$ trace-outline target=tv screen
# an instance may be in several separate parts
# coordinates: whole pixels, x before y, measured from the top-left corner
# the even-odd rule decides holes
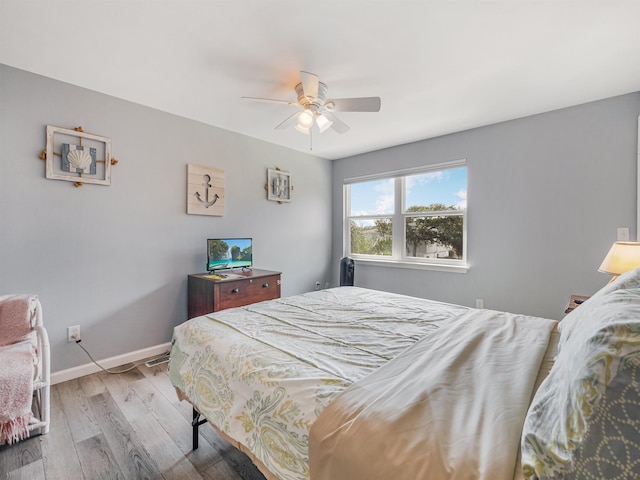
[[[252,266],[252,238],[228,238],[224,239],[207,239],[207,270],[211,271],[219,269],[247,268]]]

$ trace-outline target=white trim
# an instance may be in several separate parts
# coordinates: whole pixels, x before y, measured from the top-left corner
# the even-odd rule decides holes
[[[112,368],[138,361],[157,355],[162,354],[170,350],[171,342],[154,346],[97,361],[105,368]],[[86,364],[52,373],[51,376],[51,384],[55,384],[78,378],[101,371],[100,368],[93,363]]]
[[[432,263],[405,262],[396,260],[386,260],[362,258],[351,255],[350,257],[353,258],[357,265],[383,267],[407,268],[412,269],[416,269],[440,271],[456,273],[466,273],[470,268],[468,264],[462,265],[456,265],[440,263],[436,264]]]
[[[379,173],[355,177],[346,178],[342,181],[344,185],[380,179],[389,179],[399,177],[431,172],[432,171],[437,171],[453,169],[467,166],[467,159],[460,159],[447,162],[418,167],[414,167],[405,169]]]
[[[406,176],[399,176],[394,179],[394,210],[392,220],[392,257],[395,259],[400,259],[404,256],[403,252],[405,248],[405,231],[406,227],[405,220],[402,215],[405,208],[405,196]],[[398,241],[399,238],[403,241]]]
[[[637,190],[636,206],[637,210],[636,231],[636,241],[640,241],[640,115],[638,118],[638,128],[637,151],[637,186],[636,184]]]
[[[350,195],[350,188],[347,187],[347,185],[343,185],[343,207],[342,211],[343,215],[342,231],[343,237],[343,256],[347,256],[351,249],[350,241],[349,224],[349,213],[347,209],[350,205],[351,200]]]

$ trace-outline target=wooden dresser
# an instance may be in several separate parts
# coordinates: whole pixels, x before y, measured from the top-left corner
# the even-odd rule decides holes
[[[281,292],[281,272],[256,269],[241,271],[236,269],[232,272],[216,274],[193,274],[188,276],[188,319],[194,317],[234,307],[242,306],[270,299],[280,298]],[[229,277],[216,278],[226,274]]]

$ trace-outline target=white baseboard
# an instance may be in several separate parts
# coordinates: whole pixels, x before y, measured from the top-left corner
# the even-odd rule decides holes
[[[170,350],[171,342],[154,346],[101,360],[97,360],[101,366],[108,369],[149,358],[156,355],[160,355]],[[52,373],[51,376],[51,384],[55,384],[78,378],[101,371],[99,367],[93,363],[86,364]]]

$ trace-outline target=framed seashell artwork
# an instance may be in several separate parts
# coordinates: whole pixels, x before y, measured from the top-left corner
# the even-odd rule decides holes
[[[46,161],[46,178],[50,179],[70,181],[77,187],[84,184],[111,185],[111,166],[118,162],[111,155],[111,139],[104,137],[84,132],[82,128],[69,129],[47,125],[46,130],[46,147],[40,158]]]
[[[81,145],[63,144],[62,145],[62,162],[61,167],[63,171],[81,174],[96,174],[96,148],[85,147]]]

